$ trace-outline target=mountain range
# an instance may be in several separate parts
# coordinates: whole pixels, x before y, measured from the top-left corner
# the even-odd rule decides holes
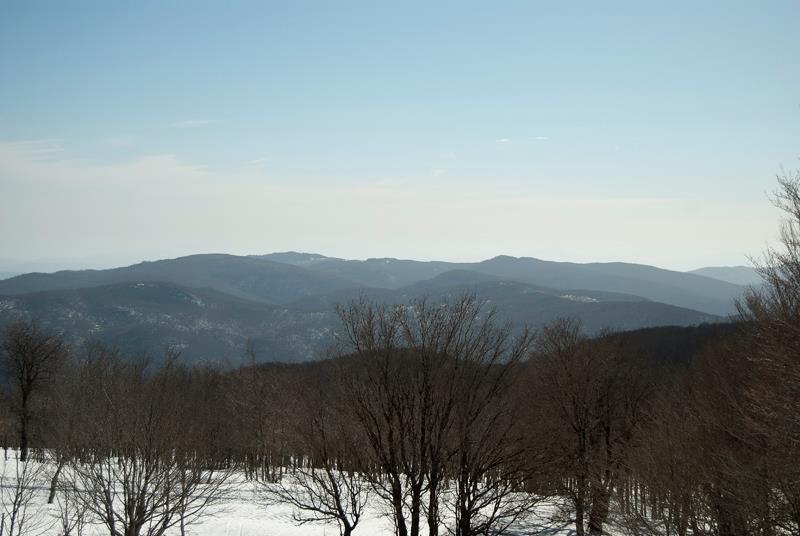
[[[389,258],[349,260],[308,253],[287,252],[248,256],[205,254],[141,263],[115,269],[23,274],[0,281],[0,325],[18,318],[34,318],[62,333],[76,345],[95,339],[121,347],[126,352],[158,354],[168,345],[180,348],[187,360],[237,364],[248,341],[261,361],[302,361],[319,357],[336,342],[338,323],[335,306],[362,297],[385,303],[403,303],[413,299],[450,300],[465,293],[474,293],[516,327],[526,325],[535,328],[562,316],[577,317],[588,334],[607,329],[620,331],[667,325],[682,326],[722,322],[736,312],[734,301],[747,289],[744,285],[724,280],[744,276],[741,270],[708,269],[682,273],[639,264],[619,263],[571,263],[502,256],[475,263],[427,262]]]

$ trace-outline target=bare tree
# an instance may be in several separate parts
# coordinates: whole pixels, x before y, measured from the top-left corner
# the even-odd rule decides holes
[[[112,536],[162,536],[170,527],[179,526],[182,530],[205,514],[225,497],[229,470],[208,466],[207,460],[200,452],[185,448],[179,437],[192,431],[186,429],[186,417],[191,408],[181,407],[181,384],[176,382],[175,355],[168,355],[165,362],[155,374],[146,374],[147,362],[126,360],[107,352],[99,352],[88,365],[95,377],[87,394],[89,404],[85,425],[85,444],[78,447],[82,454],[74,458],[69,466],[70,484],[83,492],[77,495],[85,509],[106,528]]]
[[[360,446],[353,441],[352,424],[344,417],[334,378],[326,376],[311,379],[312,386],[296,386],[298,396],[295,401],[296,431],[304,457],[275,484],[267,482],[262,483],[269,500],[290,504],[294,508],[293,518],[299,524],[326,522],[336,522],[342,536],[350,536],[357,527],[365,509],[370,493],[370,485],[360,468],[359,457],[355,454]]]
[[[570,498],[577,535],[582,536],[587,531],[593,536],[599,536],[609,515],[612,495],[622,473],[636,422],[643,417],[644,402],[650,391],[649,381],[622,353],[620,348],[606,336],[591,341],[580,334],[580,324],[571,320],[561,320],[543,329],[538,339],[537,367],[539,380],[538,389],[542,404],[543,415],[542,422],[553,439],[553,453],[562,478],[566,483],[563,490]]]
[[[233,408],[232,417],[236,424],[238,453],[243,459],[243,466],[246,476],[250,479],[275,482],[279,480],[284,469],[283,465],[289,461],[285,456],[289,440],[287,430],[287,405],[283,397],[285,391],[284,386],[287,381],[291,381],[291,374],[276,367],[269,367],[257,363],[257,357],[254,346],[249,340],[245,350],[246,363],[236,371],[232,378],[234,386],[229,392],[228,403]]]
[[[345,329],[349,349],[355,352],[355,360],[348,375],[348,393],[352,411],[370,458],[368,476],[378,496],[387,503],[398,536],[419,536],[423,497],[427,481],[428,464],[427,460],[430,429],[425,421],[427,408],[422,407],[427,394],[419,391],[416,379],[421,374],[416,357],[404,346],[403,335],[404,308],[379,306],[363,301],[339,310]]]
[[[697,523],[699,504],[701,500],[701,476],[703,469],[701,427],[690,399],[689,374],[680,370],[675,376],[665,380],[656,400],[645,410],[646,417],[636,423],[636,447],[629,457],[627,465],[629,472],[619,502],[622,520],[632,534],[671,535],[686,536]]]
[[[88,523],[88,512],[83,501],[80,499],[80,491],[73,486],[72,479],[59,482],[54,499],[57,509],[54,515],[60,532],[59,536],[83,536],[86,527]]]
[[[505,449],[501,444],[510,437],[505,427],[507,407],[501,402],[508,370],[526,353],[528,338],[524,333],[516,340],[508,326],[498,325],[495,314],[473,296],[467,295],[450,302],[415,301],[399,306],[378,305],[362,300],[338,309],[344,328],[345,353],[355,354],[345,360],[350,366],[345,373],[349,406],[369,455],[370,475],[373,486],[390,510],[398,535],[416,536],[420,533],[422,517],[426,513],[429,535],[437,535],[441,525],[440,498],[448,476],[456,479],[461,483],[456,498],[461,534],[474,534],[482,527],[487,530],[508,517],[497,514],[515,489],[516,481],[498,476],[511,465],[513,448]],[[496,515],[481,516],[482,505],[494,505]]]
[[[453,454],[451,465],[452,476],[455,481],[455,492],[447,502],[455,523],[451,532],[457,536],[472,536],[484,534],[502,534],[516,521],[535,506],[538,498],[527,492],[525,482],[527,478],[528,453],[519,421],[521,407],[514,395],[514,383],[519,373],[518,365],[522,359],[527,357],[531,340],[526,331],[513,338],[510,326],[499,327],[493,324],[494,311],[490,311],[471,337],[472,341],[457,354],[458,372],[456,379],[454,420],[451,434]],[[480,314],[476,308],[471,314]]]
[[[759,272],[764,281],[764,285],[750,289],[739,309],[751,328],[749,340],[743,356],[752,364],[747,383],[747,393],[742,424],[750,433],[750,443],[761,442],[764,468],[762,475],[766,487],[777,491],[771,510],[776,516],[773,523],[795,533],[800,532],[800,471],[795,463],[786,463],[800,456],[800,170],[793,173],[784,172],[778,177],[779,189],[773,201],[784,214],[779,246],[767,249],[761,262],[757,263]]]
[[[779,423],[784,431],[790,435],[785,438],[793,443],[800,443],[800,401],[800,369],[793,351],[800,342],[800,172],[796,178],[784,177],[780,178],[781,190],[775,202],[788,214],[780,233],[783,249],[768,249],[759,271],[766,285],[751,289],[741,307],[744,318],[753,322],[753,337],[759,353],[753,356],[758,362],[763,379],[774,392],[759,392],[754,404],[764,418],[764,424],[768,426],[776,423],[775,419],[780,419]],[[786,409],[776,414],[776,409],[782,406]]]
[[[0,536],[32,536],[44,533],[49,527],[42,515],[40,505],[37,501],[41,484],[40,480],[44,475],[44,469],[42,465],[29,459],[23,461],[21,457],[9,462],[14,464],[14,470],[10,479],[5,470],[0,478],[0,501],[3,511],[3,526],[0,530]]]
[[[30,439],[29,435],[31,423],[33,418],[32,405],[35,401],[35,397],[47,388],[67,355],[67,347],[61,338],[45,331],[32,321],[18,321],[5,329],[0,347],[0,363],[12,382],[11,396],[16,410],[19,430],[20,450],[20,461],[26,461],[28,457]]]

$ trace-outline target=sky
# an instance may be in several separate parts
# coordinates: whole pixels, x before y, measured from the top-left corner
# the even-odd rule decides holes
[[[249,254],[294,250],[351,258],[386,257],[472,261],[503,254],[579,262],[630,261],[683,270],[704,266],[745,264],[776,239],[780,214],[769,202],[779,172],[800,169],[800,1],[582,2],[491,1],[393,2],[74,1],[0,0],[0,272],[112,266],[202,252]]]

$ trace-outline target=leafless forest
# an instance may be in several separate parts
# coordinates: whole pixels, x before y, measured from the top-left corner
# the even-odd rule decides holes
[[[344,535],[357,534],[366,503],[380,503],[400,536],[452,534],[459,536],[503,534],[543,503],[551,504],[550,524],[572,527],[578,536],[609,533],[719,536],[800,534],[800,182],[784,177],[776,200],[787,216],[780,246],[766,252],[761,269],[767,285],[752,291],[742,303],[738,328],[679,363],[666,364],[645,360],[613,334],[587,339],[574,321],[563,319],[535,333],[521,333],[502,323],[480,297],[468,296],[446,303],[420,301],[392,307],[362,300],[339,307],[340,337],[328,360],[298,365],[250,364],[234,370],[183,366],[174,351],[154,359],[126,355],[99,345],[73,349],[44,327],[25,320],[10,327],[1,335],[5,379],[0,437],[7,456],[19,454],[18,477],[3,489],[2,535],[34,534],[25,521],[35,461],[49,461],[49,501],[59,504],[61,534],[79,535],[86,522],[101,523],[110,536],[159,535],[188,527],[229,494],[235,474],[264,489],[264,511],[279,501],[293,506],[296,522],[335,521]]]

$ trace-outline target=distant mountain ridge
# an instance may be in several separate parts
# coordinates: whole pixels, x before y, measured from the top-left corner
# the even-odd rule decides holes
[[[706,267],[697,269],[690,272],[696,274],[743,286],[760,285],[764,282],[762,278],[755,268],[747,266],[721,266],[719,267]]]
[[[0,281],[0,295],[12,295],[47,290],[73,289],[137,281],[170,282],[193,288],[208,288],[243,298],[275,303],[285,303],[307,295],[360,285],[336,276],[306,270],[302,267],[261,259],[223,254],[200,254],[170,259],[140,263],[125,267],[101,270],[63,271],[50,274],[38,273],[26,274]]]
[[[514,325],[536,328],[559,317],[577,317],[591,334],[607,327],[616,331],[668,325],[685,326],[725,321],[745,287],[696,274],[676,272],[643,265],[619,263],[560,263],[531,258],[501,256],[475,263],[428,262],[392,259],[347,260],[310,253],[286,252],[243,257],[223,254],[204,254],[137,264],[115,269],[26,274],[0,281],[0,326],[17,318],[35,318],[64,333],[76,344],[96,338],[134,352],[157,353],[168,344],[182,349],[190,360],[237,362],[248,339],[255,344],[263,361],[298,361],[312,359],[334,342],[338,323],[334,306],[363,297],[386,303],[403,303],[413,299],[448,300],[472,292]]]
[[[395,289],[440,275],[445,272],[461,269],[552,288],[583,288],[636,295],[656,301],[718,315],[735,314],[734,300],[745,290],[742,286],[697,274],[667,270],[651,266],[627,263],[580,263],[546,261],[529,257],[499,256],[476,263],[457,263],[438,261],[417,261],[388,258],[357,261],[326,257],[319,254],[304,254],[290,252],[264,255],[258,257],[283,262],[357,282],[362,285]]]

